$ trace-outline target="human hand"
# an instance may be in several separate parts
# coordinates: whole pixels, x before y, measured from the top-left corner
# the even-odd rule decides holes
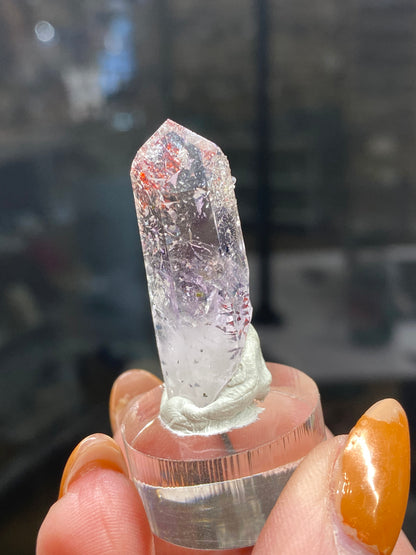
[[[399,536],[407,501],[409,476],[408,461],[409,445],[407,423],[403,409],[394,400],[384,400],[371,407],[347,436],[332,437],[319,445],[304,459],[287,484],[267,521],[255,547],[217,552],[226,555],[272,555],[276,553],[292,555],[320,555],[380,553],[398,555],[416,554],[403,532]],[[162,383],[156,377],[144,371],[132,370],[121,375],[114,384],[110,400],[110,416],[115,439],[100,433],[87,437],[77,446],[69,458],[62,477],[60,498],[50,509],[39,532],[36,555],[183,555],[197,553],[204,555],[215,552],[190,550],[173,546],[153,537],[137,490],[128,477],[119,427],[130,400]],[[341,523],[349,521],[349,528]]]

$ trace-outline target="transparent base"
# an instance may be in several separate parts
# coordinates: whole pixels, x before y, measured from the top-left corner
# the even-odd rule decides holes
[[[318,391],[314,382],[302,372],[276,364],[267,364],[273,378],[271,390],[264,401],[258,403],[263,410],[255,422],[243,428],[232,430],[228,433],[210,436],[178,436],[165,428],[159,418],[160,399],[164,388],[158,387],[138,398],[129,409],[122,424],[122,430],[131,476],[142,498],[153,533],[168,542],[193,549],[230,549],[254,545],[265,522],[284,486],[303,457],[316,445],[325,439],[325,429]]]

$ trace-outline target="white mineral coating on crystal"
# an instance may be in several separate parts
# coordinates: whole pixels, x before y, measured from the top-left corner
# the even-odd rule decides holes
[[[226,433],[232,429],[243,427],[248,425],[255,421],[262,410],[255,401],[264,399],[269,391],[272,378],[262,356],[259,339],[254,327],[250,324],[248,328],[247,339],[242,354],[241,360],[231,379],[220,392],[217,398],[207,406],[201,407],[196,406],[191,400],[180,396],[168,398],[165,390],[162,397],[160,408],[160,417],[164,425],[173,432],[179,435],[209,435]]]
[[[171,121],[167,120],[138,151],[132,165],[131,175],[159,355],[168,397],[181,396],[192,400],[195,405],[202,407],[214,401],[231,378],[239,363],[252,313],[249,297],[249,271],[234,191],[235,180],[231,175],[227,158],[214,143]]]

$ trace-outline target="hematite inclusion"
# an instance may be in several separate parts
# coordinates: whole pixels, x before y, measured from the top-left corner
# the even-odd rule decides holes
[[[168,119],[138,151],[132,165],[131,176],[142,245],[159,356],[169,398],[176,395],[191,399],[195,404],[202,407],[215,400],[221,390],[230,379],[239,363],[252,313],[249,297],[249,272],[234,190],[235,179],[231,175],[227,158],[215,144]]]

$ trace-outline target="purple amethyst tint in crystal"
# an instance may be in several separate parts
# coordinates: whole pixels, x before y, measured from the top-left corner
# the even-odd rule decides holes
[[[214,143],[167,119],[138,151],[132,165],[131,176],[145,264],[152,312],[160,360],[169,398],[177,395],[191,399],[195,404],[202,407],[213,401],[232,376],[239,362],[252,312],[249,296],[249,272],[234,190],[235,181],[231,174],[227,158]]]

